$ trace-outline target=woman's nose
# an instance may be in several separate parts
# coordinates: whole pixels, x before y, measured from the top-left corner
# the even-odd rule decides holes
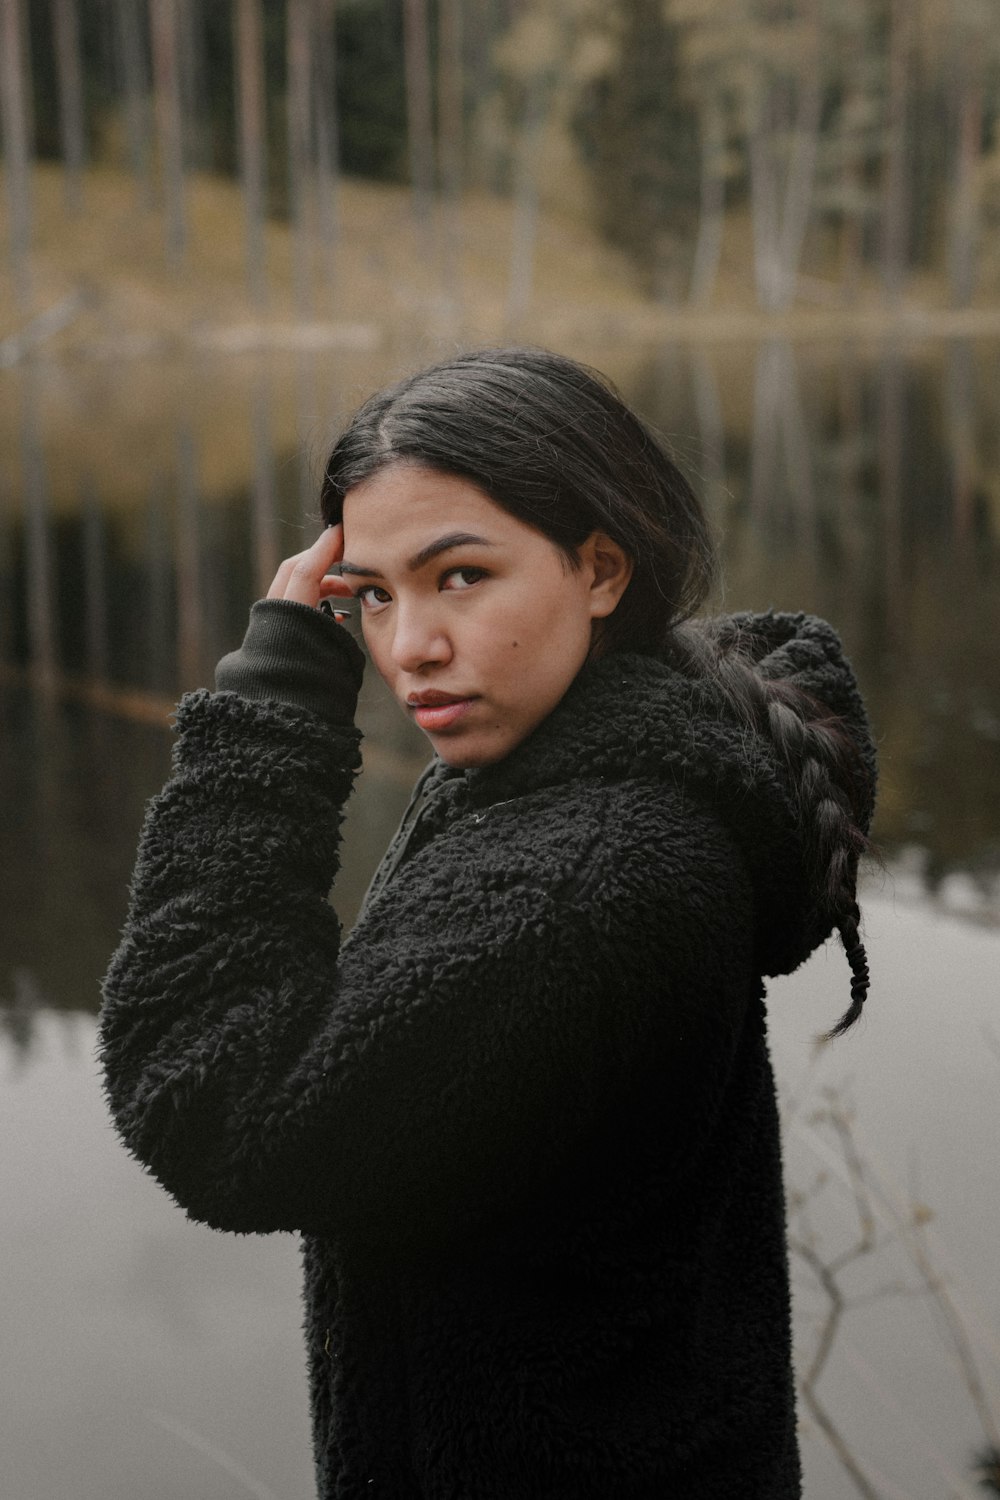
[[[400,609],[397,614],[392,644],[392,659],[401,670],[413,672],[426,665],[444,663],[450,659],[452,652],[450,640],[443,628],[437,611],[418,608]]]

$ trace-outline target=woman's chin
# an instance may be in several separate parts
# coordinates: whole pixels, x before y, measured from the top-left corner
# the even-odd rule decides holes
[[[496,763],[505,758],[514,747],[504,736],[470,732],[466,733],[457,732],[453,734],[428,734],[438,758],[451,768],[458,769],[474,769]]]

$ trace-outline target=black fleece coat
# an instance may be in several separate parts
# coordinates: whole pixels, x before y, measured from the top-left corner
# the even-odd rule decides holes
[[[219,672],[241,691],[195,692],[180,704],[174,775],[147,813],[125,935],[106,978],[100,1037],[108,1097],[124,1142],[194,1219],[234,1232],[300,1231],[304,1238],[306,1333],[319,1494],[363,1500],[789,1500],[799,1494],[778,1118],[766,1043],[762,976],[791,970],[829,933],[811,918],[794,799],[775,750],[731,716],[716,688],[644,656],[612,656],[586,666],[554,713],[502,763],[469,772],[431,769],[420,814],[346,942],[326,897],[338,863],[339,823],[360,758],[352,714],[360,654],[341,627],[301,605],[257,604],[245,646]],[[805,616],[748,618],[764,674],[790,677],[848,719],[868,760],[871,744],[856,685],[831,629]],[[301,670],[272,671],[267,634],[281,627]]]

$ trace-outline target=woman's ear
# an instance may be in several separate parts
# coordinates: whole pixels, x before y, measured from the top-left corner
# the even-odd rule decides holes
[[[590,593],[590,614],[596,620],[610,615],[617,606],[632,576],[633,562],[620,545],[603,532],[595,531],[585,541],[579,549],[581,561],[591,574]]]

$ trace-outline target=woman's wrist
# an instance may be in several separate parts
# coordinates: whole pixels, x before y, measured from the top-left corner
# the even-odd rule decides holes
[[[216,690],[236,693],[254,701],[277,701],[306,709],[336,724],[352,723],[365,665],[364,654],[351,635],[329,615],[308,604],[284,598],[266,598],[253,605],[244,641],[239,649],[222,658],[216,669]]]

